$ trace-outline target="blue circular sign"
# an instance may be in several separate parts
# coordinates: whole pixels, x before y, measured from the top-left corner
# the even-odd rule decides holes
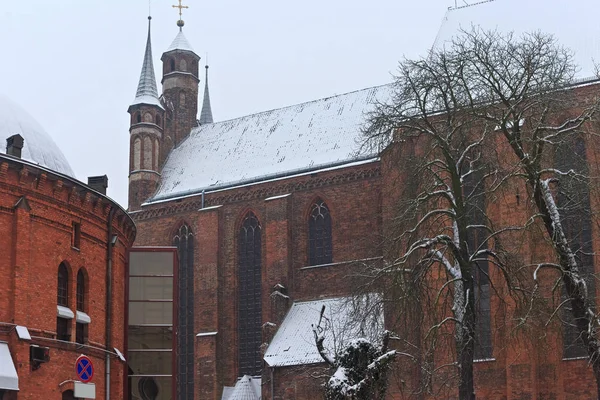
[[[80,355],[77,359],[75,364],[77,377],[82,381],[80,382],[86,383],[92,380],[94,374],[94,370],[92,362],[89,357],[84,355]]]

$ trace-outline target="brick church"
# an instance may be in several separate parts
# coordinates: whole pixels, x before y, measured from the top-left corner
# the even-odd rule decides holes
[[[333,318],[343,322],[346,317],[342,303],[352,292],[354,271],[366,262],[376,262],[384,256],[379,244],[394,207],[389,193],[398,190],[394,173],[386,170],[384,161],[396,153],[361,147],[364,117],[376,101],[388,101],[393,85],[374,87],[225,121],[214,122],[210,103],[208,71],[184,34],[183,21],[179,21],[179,31],[169,48],[162,54],[161,93],[157,90],[149,28],[143,66],[135,99],[128,109],[130,116],[129,213],[137,225],[136,246],[158,247],[171,245],[178,249],[179,265],[175,293],[176,333],[176,362],[155,374],[157,379],[174,376],[178,399],[319,399],[322,382],[312,376],[320,361],[309,326],[317,322],[322,305],[328,304]],[[543,398],[546,377],[542,371],[551,371],[551,398],[568,399],[570,393],[590,393],[594,382],[585,360],[546,360],[542,350],[515,351],[509,355],[495,351],[494,345],[505,337],[497,335],[489,338],[489,356],[475,367],[478,391],[487,399]],[[435,46],[466,22],[498,16],[501,0],[471,7],[456,8],[448,12]],[[135,398],[171,399],[170,392],[157,383],[152,386],[153,398],[142,393],[139,375],[132,374],[130,388]],[[389,391],[394,398],[406,398],[401,377]],[[492,321],[497,322],[494,306],[501,307],[492,300]],[[199,85],[203,81],[202,103],[199,103]],[[581,386],[581,376],[590,382]]]

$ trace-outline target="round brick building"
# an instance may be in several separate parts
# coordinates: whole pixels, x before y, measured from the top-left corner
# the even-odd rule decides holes
[[[122,207],[106,196],[107,176],[89,178],[88,184],[78,181],[61,151],[35,120],[7,98],[0,96],[0,140],[6,143],[6,151],[0,150],[0,251],[0,331],[0,400],[95,398],[100,399],[123,399],[125,364],[120,353],[125,347],[125,273],[127,251],[135,239],[135,225]],[[88,356],[93,366],[93,377],[91,368],[78,375],[75,364],[80,355]]]

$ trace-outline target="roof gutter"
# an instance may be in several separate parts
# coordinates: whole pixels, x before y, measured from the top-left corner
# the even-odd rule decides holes
[[[150,205],[162,202],[205,193],[206,194],[235,188],[247,185],[260,183],[265,181],[293,177],[304,174],[317,172],[342,166],[355,163],[364,163],[378,161],[380,157],[374,153],[368,155],[349,160],[333,162],[307,168],[301,168],[280,173],[268,174],[258,177],[240,181],[214,185],[208,187],[192,189],[185,191],[179,192],[175,195],[165,195],[157,196],[143,203],[142,206]]]

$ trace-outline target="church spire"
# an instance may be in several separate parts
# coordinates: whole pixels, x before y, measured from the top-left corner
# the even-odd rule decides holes
[[[209,67],[207,64],[205,67],[205,85],[203,103],[199,121],[200,125],[213,123],[213,119],[210,101],[208,81],[208,71]]]
[[[135,99],[132,105],[141,104],[157,105],[163,108],[159,100],[154,69],[152,56],[151,35],[151,15],[148,18],[148,35],[143,64]]]

